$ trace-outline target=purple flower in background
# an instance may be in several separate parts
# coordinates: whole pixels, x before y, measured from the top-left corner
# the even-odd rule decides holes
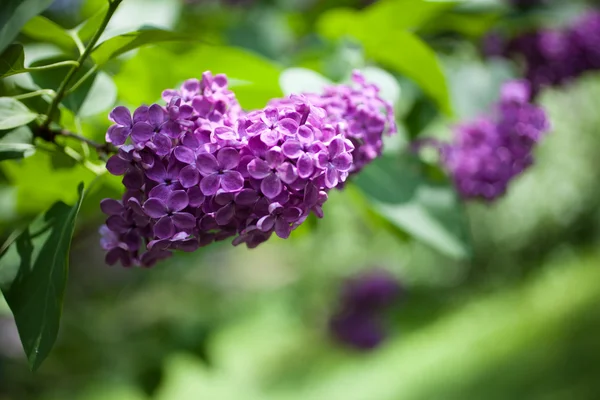
[[[456,128],[454,142],[440,146],[445,167],[452,176],[458,191],[463,198],[468,199],[482,198],[488,201],[493,201],[505,193],[510,182],[532,164],[533,160],[532,152],[535,145],[546,134],[550,127],[546,114],[543,110],[530,102],[530,85],[524,81],[512,81],[503,85],[500,99],[493,113],[461,125]]]
[[[366,83],[360,74],[353,75],[353,84],[327,88],[324,94],[304,94],[273,100],[265,109],[243,113],[232,91],[227,90],[227,77],[204,72],[201,80],[192,79],[185,81],[179,90],[164,90],[162,96],[167,105],[141,106],[132,113],[122,105],[111,112],[110,119],[114,122],[106,136],[120,151],[107,162],[107,169],[114,175],[123,176],[123,183],[127,190],[122,202],[108,199],[101,204],[108,218],[102,230],[102,245],[107,251],[107,262],[148,266],[170,255],[173,250],[193,251],[212,242],[234,237],[233,245],[244,243],[251,248],[269,239],[273,233],[284,239],[313,212],[320,218],[323,214],[322,208],[330,189],[339,187],[351,173],[355,173],[381,153],[382,134],[396,131],[391,105],[379,98],[377,87]]]
[[[374,269],[358,275],[347,280],[343,286],[340,294],[338,307],[329,320],[329,329],[332,336],[337,340],[351,347],[361,350],[370,350],[381,344],[385,337],[385,331],[381,319],[381,313],[395,303],[401,295],[402,291],[399,281],[390,273],[382,269]]]

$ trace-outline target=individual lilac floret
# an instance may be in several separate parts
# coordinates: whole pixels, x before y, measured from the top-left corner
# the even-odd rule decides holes
[[[511,81],[502,86],[501,97],[492,114],[461,125],[456,128],[454,142],[441,147],[444,165],[454,179],[458,191],[464,199],[482,198],[488,201],[493,201],[505,193],[510,182],[532,164],[533,160],[532,152],[534,147],[550,128],[546,114],[543,110],[530,102],[530,85],[524,81]]]
[[[339,304],[337,309],[329,319],[329,329],[332,337],[348,346],[361,350],[370,350],[380,345],[385,338],[385,330],[381,321],[383,312],[397,301],[402,292],[401,284],[392,274],[382,269],[374,269],[351,278],[346,281],[340,293]]]
[[[255,247],[273,235],[286,238],[313,212],[321,218],[328,190],[340,187],[350,174],[356,172],[381,152],[381,138],[385,131],[395,131],[391,106],[379,98],[375,86],[367,84],[358,73],[354,77],[357,88],[346,86],[329,88],[324,95],[301,95],[275,100],[264,109],[243,113],[224,76],[204,72],[201,81],[193,79],[185,81],[179,90],[165,90],[162,95],[166,105],[141,106],[132,113],[120,105],[109,116],[115,124],[109,128],[106,139],[119,149],[107,162],[108,172],[123,177],[123,184],[127,190],[121,201],[105,199],[102,209],[109,216],[102,230],[102,245],[108,251],[106,260],[110,265],[120,261],[124,266],[149,265],[171,254],[172,250],[192,251],[211,242],[234,238],[233,243]]]

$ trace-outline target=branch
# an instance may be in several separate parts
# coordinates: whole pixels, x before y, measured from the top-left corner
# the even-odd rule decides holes
[[[56,143],[56,138],[59,137],[71,138],[87,144],[95,149],[101,159],[106,159],[110,154],[114,154],[118,151],[116,147],[109,143],[100,143],[75,133],[69,131],[65,129],[59,129],[53,130],[43,125],[38,128],[35,136],[52,143]]]

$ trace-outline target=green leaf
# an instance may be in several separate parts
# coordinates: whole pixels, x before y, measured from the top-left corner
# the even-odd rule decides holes
[[[278,80],[281,70],[279,66],[266,59],[246,50],[225,46],[197,46],[186,53],[176,54],[159,47],[143,48],[133,57],[124,62],[120,70],[114,77],[115,82],[122,100],[132,105],[138,105],[144,103],[151,103],[157,101],[165,88],[176,88],[185,80],[191,78],[201,78],[202,71],[210,70],[213,74],[222,73],[228,74],[229,86],[233,88],[238,99],[244,108],[255,108],[264,107],[269,100],[282,95]],[[153,65],[168,65],[168,68],[148,68]]]
[[[24,50],[23,46],[19,44],[10,44],[6,49],[0,56],[0,78],[5,77],[24,72],[26,71],[24,64],[25,59]]]
[[[173,41],[188,41],[193,40],[188,36],[165,30],[152,28],[147,28],[117,36],[107,40],[98,45],[92,52],[91,56],[99,66],[114,58],[126,52],[148,44]]]
[[[9,97],[0,97],[0,130],[5,130],[15,128],[26,124],[34,120],[38,115],[27,108],[24,104],[17,100]]]
[[[100,26],[105,16],[108,9],[108,4],[102,7],[97,11],[89,18],[76,28],[76,32],[82,42],[86,42],[91,39]]]
[[[54,44],[63,49],[69,51],[75,48],[75,42],[68,32],[60,26],[52,21],[42,16],[36,16],[25,24],[21,32],[25,35],[40,42],[45,42]]]
[[[44,215],[37,218],[26,230],[21,233],[0,262],[2,292],[14,315],[24,349],[31,369],[35,371],[49,354],[57,337],[62,310],[62,306],[68,273],[69,252],[77,215],[83,199],[83,184],[79,184],[79,198],[72,207],[62,202],[55,203]]]
[[[54,0],[3,0],[0,3],[0,51],[3,51],[16,37],[18,33],[28,20],[44,11]]]
[[[418,96],[413,105],[403,121],[408,134],[411,139],[415,138],[425,130],[435,119],[438,115],[438,112],[434,104],[427,98],[423,96]]]
[[[318,73],[309,69],[303,68],[289,68],[282,72],[279,78],[280,85],[285,95],[304,93],[318,93],[322,92],[324,87],[332,84],[332,82]]]
[[[394,225],[412,236],[449,256],[460,259],[469,257],[470,251],[466,224],[462,210],[452,187],[448,184],[440,184],[429,181],[424,175],[419,161],[412,155],[404,154],[400,159],[386,155],[375,161],[359,174],[354,181],[359,188],[364,192],[371,203],[374,210]]]
[[[452,114],[449,92],[444,74],[434,52],[414,34],[407,30],[413,30],[456,3],[446,1],[398,0],[377,3],[360,12],[344,9],[333,10],[323,15],[318,22],[317,30],[321,35],[330,39],[337,39],[347,36],[355,37],[363,46],[367,56],[415,81],[436,103],[441,110],[447,114]]]
[[[0,161],[12,159],[19,159],[27,157],[31,155],[35,152],[35,146],[32,145],[33,135],[30,129],[26,126],[22,126],[6,134],[0,138]]]

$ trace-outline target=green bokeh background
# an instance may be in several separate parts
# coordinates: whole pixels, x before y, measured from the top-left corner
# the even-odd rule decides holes
[[[322,221],[310,220],[285,240],[274,238],[253,251],[221,242],[192,254],[181,254],[149,270],[106,267],[98,242],[99,198],[120,196],[120,181],[103,175],[97,189],[85,199],[71,251],[71,270],[57,347],[36,374],[29,371],[8,308],[0,303],[0,400],[40,399],[113,400],[270,400],[523,399],[592,400],[600,398],[600,118],[600,74],[588,74],[565,87],[543,91],[539,101],[547,110],[554,128],[536,150],[536,164],[511,185],[509,194],[494,204],[469,203],[464,206],[473,253],[471,259],[457,259],[391,228],[364,208],[364,200],[354,187],[331,193]],[[160,92],[208,69],[233,76],[232,86],[244,108],[262,107],[269,98],[282,95],[279,74],[288,67],[307,67],[334,81],[345,78],[351,69],[372,65],[372,55],[345,39],[325,41],[318,33],[325,14],[341,7],[363,8],[366,2],[346,0],[237,1],[238,5],[215,1],[125,0],[108,31],[121,32],[140,25],[160,26],[193,36],[195,41],[148,46],[110,62],[105,70],[114,83],[103,86],[85,119],[75,120],[64,111],[61,122],[101,141],[108,124],[106,111],[114,102],[131,106],[158,100]],[[458,14],[450,9],[416,31],[435,49],[448,84],[453,113],[441,114],[424,126],[424,135],[448,138],[452,124],[481,112],[493,101],[501,81],[518,75],[518,66],[510,61],[482,60],[478,50],[480,35],[495,26],[509,23],[497,17],[506,11],[497,2],[485,1],[484,8]],[[345,278],[374,267],[388,268],[403,284],[404,294],[386,315],[389,339],[373,352],[355,352],[330,339],[325,325],[336,304],[336,295]],[[94,180],[91,171],[40,150],[22,161],[2,163],[0,180],[0,224],[3,235],[60,199],[71,204],[76,199],[76,183]],[[537,14],[520,14],[510,19],[511,29],[540,25],[559,26],[585,10],[585,3],[556,4]],[[401,91],[396,114],[401,124],[424,90],[392,68]],[[45,15],[69,28],[102,2],[88,1],[83,9],[75,6],[47,11]],[[51,55],[53,49],[24,37],[27,57]],[[407,141],[408,126],[390,140],[387,151],[394,152]],[[16,84],[27,85],[26,76],[4,82],[4,92]],[[378,51],[401,55],[404,48],[386,45]]]

